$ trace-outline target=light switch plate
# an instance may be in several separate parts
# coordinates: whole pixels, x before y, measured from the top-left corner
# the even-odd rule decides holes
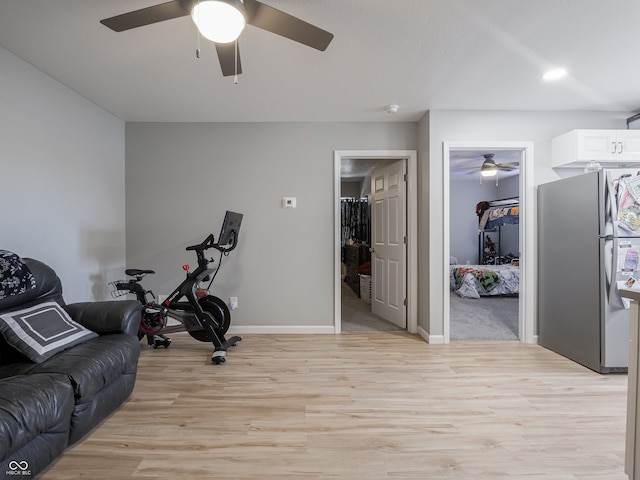
[[[283,197],[283,208],[296,208],[296,197]]]

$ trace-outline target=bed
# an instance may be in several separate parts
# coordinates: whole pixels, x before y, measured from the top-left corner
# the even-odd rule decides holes
[[[479,230],[491,230],[506,224],[519,224],[519,205],[494,206],[489,202],[480,202],[489,205],[479,213]],[[478,214],[480,209],[480,208],[476,206]]]
[[[502,199],[479,202],[476,206],[476,214],[478,217],[478,263],[485,265],[507,264],[518,256],[510,252],[506,252],[502,244],[502,227],[506,225],[519,225],[519,197],[512,197]]]
[[[466,298],[479,298],[483,296],[510,295],[518,295],[519,291],[519,266],[508,264],[501,265],[450,265],[450,288],[461,297]]]

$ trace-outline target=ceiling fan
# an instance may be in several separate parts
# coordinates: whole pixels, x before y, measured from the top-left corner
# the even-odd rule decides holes
[[[484,177],[496,176],[499,170],[506,171],[512,171],[519,168],[519,163],[515,162],[501,163],[496,163],[494,158],[495,154],[483,154],[484,160],[480,169],[480,174]]]
[[[191,15],[201,34],[214,42],[224,77],[242,73],[237,40],[246,23],[295,41],[321,51],[325,50],[333,38],[333,34],[282,11],[267,5],[257,0],[174,0],[168,2],[129,12],[101,20],[100,23],[115,31],[120,32],[184,16]],[[220,32],[220,27],[224,30],[236,24],[232,32]],[[218,26],[208,26],[210,21],[218,21]]]
[[[504,171],[509,172],[519,170],[519,162],[509,162],[497,163],[495,160],[495,154],[491,153],[487,153],[479,157],[464,158],[458,157],[450,160],[450,164],[453,169],[464,175],[480,173],[480,181],[482,184],[482,178],[489,177],[496,177],[496,185],[498,181],[497,177],[499,171]],[[477,166],[481,160],[481,165]]]

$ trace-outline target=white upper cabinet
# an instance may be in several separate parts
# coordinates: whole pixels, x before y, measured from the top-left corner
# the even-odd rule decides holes
[[[590,161],[596,161],[607,167],[620,167],[635,164],[640,164],[640,130],[574,130],[552,139],[552,167],[578,168],[583,166]]]

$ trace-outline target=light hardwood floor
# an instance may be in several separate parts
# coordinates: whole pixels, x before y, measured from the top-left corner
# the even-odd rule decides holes
[[[626,375],[598,375],[541,347],[510,341],[453,343],[449,345],[431,345],[405,332],[351,332],[338,335],[249,335],[230,353],[226,365],[218,366],[210,364],[210,347],[183,334],[172,335],[174,343],[168,350],[143,349],[133,398],[82,442],[71,449],[41,476],[45,479],[114,479],[137,478],[188,479],[372,479],[490,479],[623,480],[626,391]]]

